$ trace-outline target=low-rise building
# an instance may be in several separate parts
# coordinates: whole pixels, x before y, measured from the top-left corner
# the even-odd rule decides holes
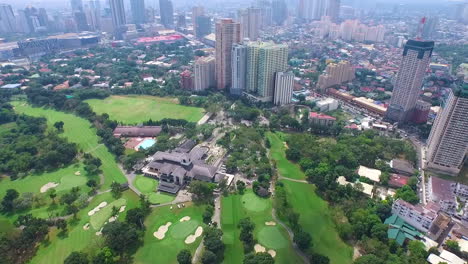
[[[434,176],[429,178],[427,192],[428,190],[428,197],[430,201],[432,201],[440,206],[441,210],[450,214],[454,213],[457,207],[456,194],[455,196],[454,190],[456,186],[456,183],[439,178]]]
[[[411,163],[405,160],[399,159],[394,159],[390,161],[390,166],[394,172],[404,175],[411,176],[414,174],[414,168],[412,164],[411,166]]]
[[[357,174],[361,177],[367,178],[375,182],[380,182],[381,171],[376,169],[373,169],[360,165],[357,171]]]
[[[339,104],[337,100],[332,98],[326,98],[326,99],[319,101],[316,103],[316,107],[318,107],[319,108],[321,112],[332,111],[338,109]]]
[[[114,129],[113,135],[116,137],[155,137],[159,135],[163,129],[159,126],[119,126]]]
[[[437,216],[437,211],[433,210],[438,207],[424,207],[420,205],[414,205],[400,199],[398,199],[393,203],[392,208],[392,213],[397,215],[413,226],[419,230],[423,232],[428,232],[430,228]]]
[[[309,115],[309,121],[312,125],[321,126],[325,126],[329,127],[334,125],[336,121],[336,118],[320,113],[315,112],[311,112]]]

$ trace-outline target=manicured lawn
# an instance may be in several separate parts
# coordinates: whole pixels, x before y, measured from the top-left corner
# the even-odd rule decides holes
[[[352,263],[352,258],[353,250],[340,239],[333,223],[330,210],[327,203],[318,196],[315,191],[315,186],[310,184],[294,182],[287,180],[281,180],[285,187],[288,200],[295,212],[299,213],[300,217],[299,221],[305,230],[311,234],[313,240],[314,250],[321,254],[328,256],[332,264],[341,264]],[[298,179],[305,179],[305,176],[298,166],[287,160],[284,153],[285,149],[282,145],[281,140],[277,134],[268,133],[268,137],[272,146],[270,154],[272,159],[276,161],[277,167],[280,174],[286,177]]]
[[[137,176],[134,182],[135,187],[142,193],[146,195],[149,201],[153,204],[158,204],[167,203],[172,201],[176,198],[174,197],[176,196],[168,194],[160,192],[156,192],[157,189],[159,184],[159,181],[146,177],[142,175],[137,175]]]
[[[223,263],[243,263],[244,255],[243,243],[239,240],[240,230],[237,226],[241,219],[249,216],[255,225],[254,236],[262,246],[266,247],[267,250],[272,249],[276,251],[275,263],[302,263],[302,260],[296,254],[286,231],[278,225],[274,226],[266,226],[265,222],[272,221],[271,213],[272,205],[271,199],[263,199],[256,196],[249,188],[244,195],[232,195],[222,198],[222,205],[221,224],[224,235],[223,240],[226,245],[225,259]]]
[[[86,100],[97,114],[108,113],[111,119],[128,124],[136,124],[141,123],[150,119],[154,121],[160,120],[165,118],[182,119],[193,122],[198,122],[204,114],[204,109],[195,107],[179,105],[177,99],[169,98],[163,98],[151,96],[111,96],[103,100],[95,99]]]
[[[88,152],[96,157],[101,159],[102,163],[101,169],[105,179],[102,189],[108,189],[113,181],[120,183],[126,182],[126,179],[122,172],[117,165],[114,155],[110,153],[104,145],[99,143],[99,138],[96,134],[96,129],[91,127],[90,122],[72,114],[56,111],[52,109],[38,108],[33,107],[24,102],[12,102],[16,112],[38,117],[45,117],[51,129],[55,122],[60,121],[64,121],[64,131],[61,135],[65,136],[71,142],[76,143],[84,152]]]
[[[90,221],[89,221],[94,230],[100,230],[104,225],[104,223],[108,221],[112,214],[112,208],[115,207],[119,209],[127,203],[126,199],[122,198],[119,199],[114,201],[110,203],[106,206],[90,217]]]
[[[201,225],[206,228],[202,222],[202,215],[204,208],[195,206],[186,202],[186,207],[179,209],[174,205],[172,211],[169,206],[161,207],[154,209],[152,213],[148,216],[145,222],[146,230],[144,238],[144,243],[134,256],[133,263],[140,264],[152,263],[177,264],[176,257],[180,250],[187,249],[193,254],[201,241],[202,237],[197,238],[195,242],[187,245],[184,241],[188,235],[193,234],[196,228]],[[168,222],[173,223],[169,228],[164,239],[160,240],[156,238],[153,234],[162,225]],[[188,215],[192,220],[185,222],[180,222],[179,220]]]
[[[286,147],[284,141],[280,138],[278,134],[274,133],[266,133],[271,145],[270,152],[270,157],[274,160],[281,176],[288,178],[296,179],[300,179],[302,180],[306,178],[306,177],[298,165],[293,163],[286,159],[285,153]]]
[[[91,220],[87,213],[103,201],[110,203],[115,200],[112,196],[110,192],[96,196],[88,206],[80,211],[77,216],[79,220],[75,225],[68,224],[68,235],[63,238],[57,237],[57,230],[53,228],[49,235],[50,239],[50,243],[47,245],[41,245],[36,255],[30,263],[47,264],[62,264],[65,258],[73,251],[79,251],[92,252],[98,250],[102,247],[102,236],[96,236],[96,231],[92,228],[84,231],[83,226]],[[119,220],[123,221],[128,210],[137,207],[139,204],[139,198],[131,191],[125,191],[121,197],[127,201],[125,212],[119,214]]]

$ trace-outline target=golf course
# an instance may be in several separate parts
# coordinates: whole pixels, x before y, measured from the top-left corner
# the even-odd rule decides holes
[[[243,196],[238,194],[222,198],[222,206],[221,225],[224,233],[223,237],[223,241],[226,245],[225,258],[225,263],[242,263],[244,259],[244,250],[243,245],[239,238],[240,232],[238,225],[242,218],[250,217],[251,221],[255,224],[254,237],[260,245],[264,247],[266,251],[271,250],[276,251],[275,263],[302,263],[301,258],[295,253],[291,242],[285,229],[273,221],[271,213],[272,209],[272,200],[261,198],[254,194],[252,190],[248,189]]]
[[[287,197],[295,212],[300,214],[299,222],[307,232],[311,234],[315,251],[329,257],[332,264],[341,264],[352,263],[352,258],[353,250],[340,239],[334,225],[328,204],[316,194],[314,185],[306,183],[290,181],[288,178],[297,179],[305,179],[306,177],[299,167],[299,166],[286,159],[285,152],[285,147],[282,140],[280,139],[280,135],[269,132],[267,135],[272,147],[271,148],[270,158],[276,162],[279,175],[285,178],[280,181],[284,184],[287,193]]]
[[[173,201],[175,198],[175,196],[164,193],[161,193],[156,191],[158,187],[159,183],[160,182],[156,180],[151,178],[145,177],[142,175],[137,175],[137,176],[134,181],[134,185],[141,193],[145,195],[150,203],[154,204],[158,204],[167,203]]]
[[[97,114],[101,114],[105,113],[109,114],[110,119],[127,124],[136,124],[141,123],[150,119],[157,121],[165,118],[182,119],[192,122],[197,122],[204,116],[204,109],[202,108],[180,105],[177,99],[173,98],[165,98],[150,96],[118,96],[114,95],[103,100],[97,99],[85,100]]]
[[[176,206],[167,206],[155,208],[150,215],[146,218],[145,225],[147,229],[144,236],[144,245],[138,250],[134,256],[134,263],[139,264],[154,263],[177,264],[177,255],[181,249],[186,249],[191,250],[192,256],[201,241],[201,237],[196,238],[194,242],[189,244],[186,243],[187,237],[195,233],[196,229],[200,227],[204,228],[205,226],[202,221],[202,214],[205,208],[196,206],[186,202],[186,207],[180,208]],[[155,233],[163,226],[169,227],[160,238],[155,237]]]

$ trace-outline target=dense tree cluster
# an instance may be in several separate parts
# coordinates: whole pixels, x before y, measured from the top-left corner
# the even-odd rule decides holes
[[[0,173],[5,173],[10,175],[14,178],[21,174],[27,173],[33,170],[37,172],[54,169],[65,166],[71,163],[77,154],[77,146],[51,131],[47,131],[47,126],[45,118],[37,118],[24,115],[16,116],[16,126],[9,131],[0,135]]]
[[[267,156],[264,144],[269,145],[265,141],[265,130],[258,128],[250,128],[242,127],[226,134],[218,143],[227,149],[229,153],[228,157],[225,163],[226,167],[228,173],[242,172],[248,177],[252,178],[257,176],[257,180],[253,183],[253,189],[256,194],[260,196],[265,197],[269,195],[270,180],[272,172],[271,165]]]
[[[205,249],[201,259],[203,264],[215,264],[222,263],[224,256],[225,245],[222,240],[222,236],[223,234],[222,230],[215,227],[208,227],[205,232],[204,243]]]
[[[243,243],[245,253],[249,253],[253,251],[254,247],[254,246],[256,242],[253,235],[253,232],[255,228],[255,224],[251,221],[249,217],[243,219],[241,219],[237,227],[241,230],[239,238]]]

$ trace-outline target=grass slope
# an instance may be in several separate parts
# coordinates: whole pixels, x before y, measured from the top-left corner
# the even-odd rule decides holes
[[[172,201],[176,198],[175,197],[174,195],[165,194],[167,193],[156,192],[157,189],[160,182],[156,180],[151,178],[145,177],[142,175],[137,175],[134,182],[135,187],[142,193],[147,196],[148,200],[153,204],[158,204],[167,203]]]
[[[172,211],[169,206],[155,208],[145,221],[146,230],[144,238],[144,244],[137,252],[134,256],[133,263],[138,264],[154,263],[177,264],[177,255],[181,249],[188,249],[193,254],[201,241],[201,236],[193,243],[188,245],[184,242],[186,237],[194,232],[196,228],[201,225],[205,227],[202,221],[202,216],[203,208],[194,206],[186,203],[187,207],[179,209],[174,205]],[[166,224],[168,222],[173,223],[169,228],[164,239],[159,240],[152,234],[158,230],[159,226]],[[189,216],[192,220],[185,222],[178,222],[183,216]]]
[[[100,114],[105,113],[109,114],[110,119],[125,123],[126,124],[136,124],[151,119],[154,121],[160,120],[165,118],[182,119],[193,122],[199,121],[204,114],[204,110],[201,108],[179,105],[176,99],[155,97],[153,96],[111,96],[103,100],[97,99],[91,99],[86,101],[96,113]]]
[[[285,155],[286,147],[284,141],[280,138],[278,134],[268,133],[267,136],[271,144],[270,153],[271,158],[275,161],[280,174],[284,177],[288,178],[304,180],[306,177],[299,167],[299,166],[287,160]]]
[[[102,189],[108,189],[113,181],[120,183],[126,182],[126,179],[122,172],[117,165],[114,155],[110,153],[104,145],[99,143],[99,138],[96,134],[96,129],[91,126],[90,122],[80,117],[67,113],[56,111],[52,109],[38,108],[33,107],[23,102],[12,102],[16,112],[38,117],[45,117],[48,123],[51,127],[55,122],[62,121],[64,122],[64,132],[61,134],[66,137],[71,142],[78,144],[81,149],[85,152],[89,152],[94,156],[101,159],[102,163],[101,169],[105,178],[105,181]]]
[[[352,248],[345,244],[339,237],[334,226],[327,203],[316,194],[314,185],[304,183],[294,182],[287,180],[280,180],[285,186],[289,203],[291,204],[295,212],[299,212],[300,216],[299,222],[305,230],[310,233],[313,239],[314,249],[319,253],[328,256],[332,264],[341,264],[352,263]],[[270,156],[276,163],[279,173],[284,177],[290,177],[296,179],[303,179],[307,178],[297,165],[286,159],[284,152],[285,150],[284,145],[277,134],[268,133],[268,137],[272,146]],[[283,146],[280,152],[277,148]]]
[[[222,198],[222,204],[221,225],[224,233],[223,237],[223,241],[226,245],[225,258],[224,263],[243,263],[244,253],[243,244],[239,239],[240,231],[237,227],[240,220],[246,217],[250,217],[255,224],[254,236],[258,243],[264,246],[268,249],[274,249],[277,253],[275,259],[275,263],[302,263],[301,259],[296,254],[292,246],[286,231],[279,226],[266,226],[264,222],[272,221],[271,212],[273,202],[269,199],[264,199],[257,197],[249,188],[244,195],[232,195]]]

